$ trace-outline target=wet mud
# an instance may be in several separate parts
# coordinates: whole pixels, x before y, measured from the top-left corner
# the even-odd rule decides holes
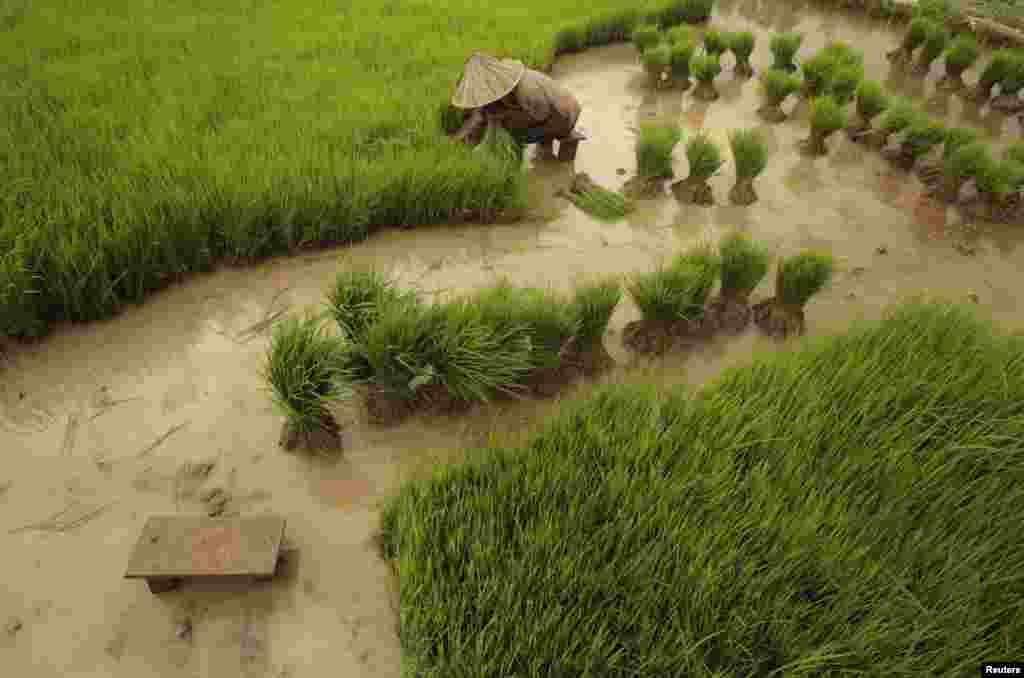
[[[579,96],[584,110],[579,124],[589,133],[572,165],[530,158],[531,206],[527,220],[510,224],[465,224],[383,232],[359,245],[206,274],[169,288],[108,321],[62,328],[38,344],[9,347],[0,360],[0,548],[4,555],[0,602],[7,626],[0,647],[7,673],[22,676],[400,676],[394,575],[375,553],[380,503],[407,479],[459,458],[463,449],[495,440],[516,441],[559,406],[552,400],[503,402],[436,417],[414,415],[388,429],[366,422],[347,404],[338,413],[345,449],[334,455],[287,454],[278,445],[282,423],[260,378],[270,317],[321,303],[333,275],[344,266],[373,264],[432,300],[471,290],[506,277],[517,283],[566,288],[589,277],[645,271],[680,249],[740,228],[784,256],[808,247],[832,249],[842,264],[831,286],[805,307],[808,335],[841,330],[857,317],[876,317],[893,301],[921,295],[975,300],[983,314],[1012,329],[1022,325],[1014,293],[1024,285],[1024,229],[973,219],[928,197],[920,179],[839,133],[829,138],[827,156],[802,156],[797,142],[807,136],[806,107],[787,102],[787,121],[769,125],[756,113],[761,104],[758,81],[734,77],[729,60],[715,84],[721,98],[709,103],[677,90],[652,90],[631,46],[617,45],[563,58],[553,74]],[[768,169],[755,181],[759,200],[750,206],[729,204],[728,193],[736,181],[730,161],[710,182],[715,204],[681,204],[669,191],[641,202],[624,220],[609,224],[592,219],[558,196],[580,171],[614,191],[635,175],[634,134],[639,123],[652,117],[678,119],[688,135],[704,128],[725,150],[730,130],[751,126],[761,131],[770,149]],[[141,582],[122,579],[129,554],[148,514],[180,512],[277,513],[286,517],[290,557],[280,577],[254,588],[208,581],[155,597]],[[714,23],[756,32],[755,69],[767,63],[769,31],[791,29],[805,32],[804,56],[831,39],[845,39],[864,50],[866,73],[923,102],[934,96],[941,63],[924,80],[892,73],[884,53],[898,45],[899,29],[807,6],[735,1]],[[655,358],[634,355],[623,343],[624,328],[640,316],[626,297],[613,316],[604,347],[617,366],[596,379],[700,384],[758,352],[785,350],[791,345],[762,338],[754,327]],[[945,114],[950,123],[973,125],[997,146],[1021,135],[1018,121],[950,93]],[[753,304],[772,296],[770,274],[750,299]],[[675,176],[688,176],[682,145],[675,155]]]

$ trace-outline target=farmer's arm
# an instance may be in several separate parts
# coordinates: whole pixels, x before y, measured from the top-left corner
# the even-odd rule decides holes
[[[461,127],[452,137],[458,141],[469,142],[480,135],[478,134],[487,122],[487,118],[480,109],[474,109],[470,116],[466,119]]]

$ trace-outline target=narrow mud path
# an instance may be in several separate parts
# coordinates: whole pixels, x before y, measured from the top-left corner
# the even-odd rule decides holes
[[[783,255],[808,246],[831,248],[845,260],[833,286],[809,304],[808,323],[813,334],[844,328],[855,317],[876,315],[895,299],[922,293],[963,298],[972,293],[997,322],[1020,326],[1013,293],[1024,284],[1024,229],[966,225],[953,210],[937,210],[920,198],[920,185],[875,154],[837,138],[828,157],[808,161],[794,150],[807,128],[801,119],[768,128],[757,118],[758,82],[733,80],[728,63],[718,83],[723,98],[711,104],[695,103],[686,94],[649,92],[631,46],[612,46],[561,60],[554,73],[579,95],[586,110],[580,123],[592,136],[581,148],[575,167],[532,162],[535,219],[515,225],[442,227],[388,232],[355,247],[206,275],[163,292],[109,322],[63,328],[41,344],[13,349],[0,366],[0,548],[2,554],[0,659],[11,676],[398,676],[400,660],[392,579],[371,546],[380,502],[403,478],[495,433],[521,432],[553,407],[551,402],[481,409],[463,418],[411,422],[383,431],[352,422],[340,461],[288,455],[276,447],[281,419],[272,412],[259,373],[267,336],[251,329],[277,312],[319,303],[333,274],[348,263],[375,264],[429,296],[466,291],[505,276],[518,283],[565,287],[581,277],[649,269],[659,257],[733,227],[744,228]],[[634,172],[632,128],[650,116],[678,116],[690,132],[702,126],[723,142],[731,128],[759,126],[772,142],[769,169],[756,185],[762,200],[748,209],[726,204],[730,169],[712,181],[718,206],[679,206],[670,195],[644,203],[629,219],[614,225],[598,224],[553,195],[567,184],[574,169],[617,189]],[[297,553],[280,579],[251,591],[198,585],[159,597],[120,576],[143,522],[149,513],[203,510],[202,493],[216,487],[228,493],[227,513],[274,511],[288,517],[288,538]],[[718,23],[757,31],[756,66],[767,62],[767,27],[803,30],[810,50],[833,38],[847,39],[865,51],[869,75],[885,80],[890,66],[883,56],[898,37],[876,24],[777,4],[725,3]],[[640,373],[649,379],[700,384],[728,365],[741,363],[766,342],[749,334],[688,356],[638,363],[607,378]],[[624,303],[614,316],[607,347],[624,366],[631,361],[618,340],[621,328],[637,314]],[[1021,133],[1016,121],[980,113],[984,129],[1001,140]],[[951,117],[974,115],[954,98],[949,107]],[[685,158],[679,149],[676,173],[685,175]],[[919,96],[930,98],[936,73]]]

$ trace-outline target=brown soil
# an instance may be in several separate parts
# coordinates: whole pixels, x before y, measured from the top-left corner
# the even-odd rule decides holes
[[[884,148],[888,143],[891,133],[881,129],[873,129],[864,133],[861,137],[861,141],[870,148],[877,150]]]
[[[671,189],[674,196],[681,202],[689,204],[706,205],[710,205],[714,204],[714,198],[712,189],[710,185],[707,181],[688,177],[686,179],[673,183]]]
[[[279,445],[288,451],[301,450],[311,452],[340,452],[343,446],[340,427],[333,417],[328,416],[321,422],[320,426],[310,430],[302,431],[295,429],[290,422],[286,421],[282,428]]]
[[[908,62],[912,57],[912,52],[909,52],[901,47],[886,53],[886,58],[892,62]]]
[[[753,66],[749,63],[738,63],[734,69],[734,72],[736,76],[744,78],[749,78],[754,76],[755,72]]]
[[[808,138],[801,141],[800,146],[801,151],[808,155],[815,156],[822,156],[828,154],[828,149],[826,143],[826,137],[816,130],[812,129]]]
[[[994,196],[982,195],[961,205],[962,212],[969,218],[986,221],[990,223],[1003,224],[1015,224],[1024,222],[1024,206],[1018,194],[1011,194],[1001,199]]]
[[[708,318],[716,330],[729,334],[739,334],[746,330],[752,319],[752,309],[748,299],[740,299],[719,295],[709,302],[707,310]]]
[[[774,123],[780,123],[786,120],[787,116],[781,107],[781,104],[774,105],[766,103],[757,110],[758,115],[767,122]]]
[[[730,189],[729,198],[732,203],[738,205],[750,205],[757,201],[758,197],[753,185],[754,179],[747,179],[737,180],[736,184]]]
[[[987,102],[991,97],[995,83],[984,84],[979,82],[971,92],[969,96],[976,102]]]
[[[753,306],[752,312],[755,323],[763,333],[777,339],[783,339],[794,335],[799,336],[804,334],[806,330],[805,315],[803,309],[789,307],[776,303],[774,297],[758,303]]]
[[[699,81],[691,94],[696,98],[703,101],[714,101],[719,98],[719,94],[715,88],[713,82]]]
[[[894,148],[887,148],[882,151],[882,156],[887,160],[900,169],[906,171],[912,170],[916,162],[916,158],[901,145]]]
[[[660,197],[664,195],[663,179],[637,176],[627,181],[623,186],[622,191],[623,195],[631,199],[652,199]]]
[[[965,182],[940,175],[930,189],[929,194],[947,204],[957,204],[960,200],[960,196]]]
[[[1024,110],[1024,100],[1017,95],[998,95],[989,103],[992,109],[1005,113],[1016,113]]]
[[[932,62],[921,59],[918,59],[915,63],[911,73],[913,75],[922,77],[928,75],[931,69]]]
[[[966,69],[962,68],[952,68],[946,65],[946,73],[936,84],[936,89],[951,91],[961,91],[965,90],[966,86],[962,76]]]
[[[941,183],[943,171],[940,163],[930,162],[925,162],[918,165],[916,173],[920,181],[927,187],[931,189]]]
[[[713,320],[706,314],[699,320],[684,319],[669,321],[640,320],[629,323],[623,328],[622,337],[624,346],[639,354],[662,354],[672,350],[691,348],[708,339],[712,336],[716,328]]]

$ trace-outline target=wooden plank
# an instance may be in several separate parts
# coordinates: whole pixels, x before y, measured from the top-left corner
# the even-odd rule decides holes
[[[212,518],[201,515],[181,515],[151,516],[147,521],[129,562],[125,577],[154,579],[205,576],[242,576],[271,577],[275,570],[283,537],[285,522],[282,517],[269,514],[251,516],[224,518]]]

